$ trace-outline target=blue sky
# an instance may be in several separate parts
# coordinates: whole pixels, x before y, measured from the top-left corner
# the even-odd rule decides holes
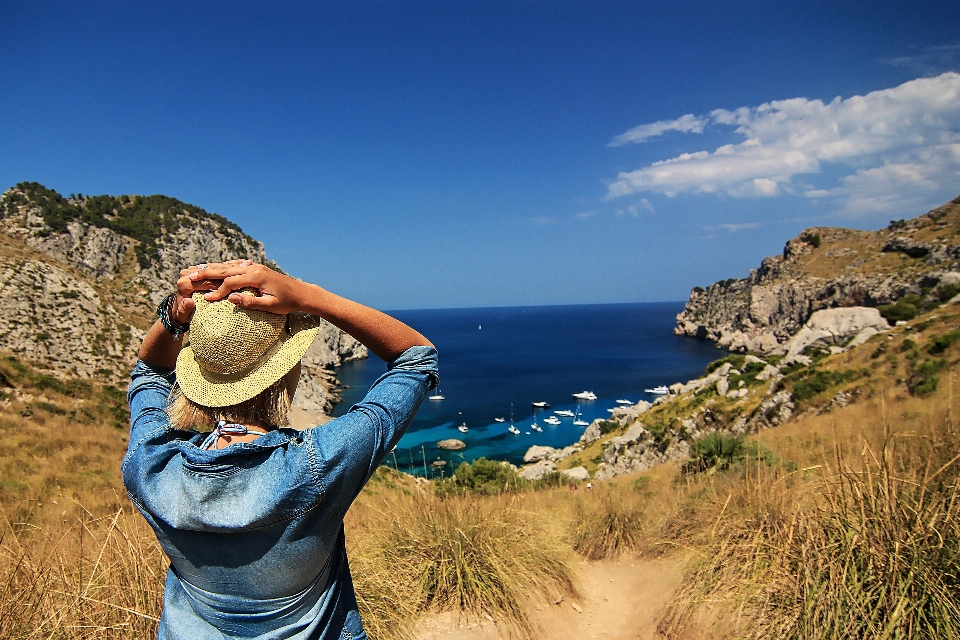
[[[693,286],[745,274],[805,227],[823,224],[877,229],[891,219],[916,216],[960,193],[960,3],[952,2],[222,2],[0,2],[0,189],[28,179],[65,193],[167,194],[228,217],[266,244],[268,254],[291,273],[382,309],[682,300]]]

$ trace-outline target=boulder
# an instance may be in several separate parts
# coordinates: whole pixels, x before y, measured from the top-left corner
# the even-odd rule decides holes
[[[554,447],[534,445],[528,449],[523,458],[523,462],[526,464],[538,462],[547,458],[558,451]]]
[[[590,475],[586,468],[582,466],[562,471],[561,473],[572,480],[581,481],[589,480]]]
[[[760,363],[765,363],[765,361],[753,355],[749,354],[745,356],[745,364]]]
[[[842,308],[823,309],[814,313],[795,336],[785,346],[787,359],[794,357],[810,346],[818,345],[829,346],[834,345],[841,346],[868,327],[879,331],[887,329],[889,325],[876,308],[864,307],[840,307]]]
[[[645,430],[640,422],[635,422],[628,430],[625,434],[611,439],[611,444],[631,445],[636,443],[642,439],[645,433]]]
[[[729,388],[729,383],[728,378],[722,376],[716,383],[716,387],[718,395],[722,396],[726,395]]]
[[[555,470],[555,463],[546,460],[542,460],[534,464],[523,467],[519,474],[521,478],[530,481],[536,481]]]
[[[779,374],[780,370],[776,367],[768,364],[758,375],[757,373],[756,379],[761,381],[765,381]]]
[[[946,272],[939,277],[938,284],[942,286],[945,285],[960,285],[960,273],[956,272]]]
[[[579,441],[585,444],[589,444],[599,439],[602,435],[599,425],[599,420],[594,420],[585,430]]]
[[[442,450],[455,451],[462,450],[466,448],[466,444],[462,441],[457,439],[446,439],[437,442],[437,447]]]

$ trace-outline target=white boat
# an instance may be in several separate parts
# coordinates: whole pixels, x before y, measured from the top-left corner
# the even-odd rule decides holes
[[[521,431],[514,426],[515,425],[511,425],[507,428],[509,432],[515,435],[519,435]]]
[[[543,401],[538,401],[536,402],[532,402],[532,406],[537,408],[546,409],[550,407],[550,406],[547,402]]]
[[[609,408],[608,407],[607,412],[612,413],[617,409],[613,408]]]
[[[596,400],[597,398],[596,394],[593,391],[584,391],[572,394],[576,398],[584,400]]]
[[[428,396],[428,400],[435,401],[441,401],[445,399],[445,396],[441,394],[439,387],[438,387],[436,392],[434,395]]]
[[[462,423],[461,425],[456,428],[462,433],[467,433],[469,429],[465,423]]]
[[[531,429],[537,432],[542,432],[542,428],[535,422],[531,424]]]
[[[574,417],[574,412],[569,410],[555,410],[554,413],[555,414],[559,416],[566,417]]]
[[[505,418],[501,417],[498,417],[494,418],[495,422],[499,423],[503,423],[505,422]]]
[[[660,385],[650,389],[645,389],[643,392],[656,395],[665,395],[669,393],[668,387],[664,385]]]
[[[617,398],[616,403],[622,405],[630,405],[634,404],[633,402],[627,399],[618,399]]]
[[[554,417],[549,417],[545,419],[544,418],[544,423],[556,426],[561,424],[561,422],[558,418]]]

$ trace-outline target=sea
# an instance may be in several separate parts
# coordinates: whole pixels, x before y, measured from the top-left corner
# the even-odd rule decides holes
[[[699,377],[708,363],[724,355],[707,341],[672,334],[676,316],[683,308],[684,302],[414,310],[388,312],[427,336],[438,347],[442,400],[424,400],[410,428],[384,463],[405,472],[433,478],[448,475],[461,462],[483,457],[520,464],[530,445],[545,445],[560,448],[576,442],[586,427],[573,425],[573,418],[563,416],[559,425],[544,424],[543,419],[563,409],[578,413],[586,422],[608,417],[619,400],[654,400],[644,389]],[[384,362],[372,355],[367,359],[345,363],[335,373],[344,386],[343,401],[334,408],[333,416],[344,414],[387,368]],[[437,442],[450,437],[464,441],[466,449],[454,452],[437,449]],[[598,398],[592,401],[578,400],[571,394],[591,390]],[[547,402],[550,409],[535,409],[532,402]],[[517,436],[508,431],[511,422],[521,431]],[[530,427],[534,420],[543,429],[540,433]],[[465,423],[469,431],[462,433],[456,427]]]

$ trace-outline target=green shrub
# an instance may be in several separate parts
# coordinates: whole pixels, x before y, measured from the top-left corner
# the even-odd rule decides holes
[[[913,367],[913,372],[907,381],[908,390],[913,395],[919,397],[924,397],[929,395],[937,390],[939,383],[939,378],[938,373],[947,367],[947,362],[943,359],[936,360],[927,360]]]
[[[708,375],[718,369],[726,363],[730,363],[733,368],[740,369],[743,367],[745,360],[745,355],[737,354],[732,354],[714,361],[708,364],[705,370],[705,374]]]
[[[603,420],[597,423],[602,435],[605,435],[613,432],[618,430],[622,427],[618,422],[611,420]]]
[[[799,239],[815,248],[819,248],[821,242],[821,238],[820,234],[807,232],[801,235]]]
[[[946,302],[955,296],[960,292],[960,285],[954,284],[946,284],[938,287],[935,291],[936,298],[941,302]]]
[[[928,348],[928,352],[932,355],[941,355],[951,346],[960,340],[960,330],[954,330],[942,336],[936,337]]]
[[[906,321],[912,319],[917,316],[919,310],[917,306],[902,299],[893,304],[879,306],[878,309],[880,313],[888,322],[893,323],[900,321]]]
[[[795,384],[792,394],[794,402],[800,403],[816,396],[834,386],[840,385],[867,375],[867,372],[851,370],[830,371],[826,370],[813,370],[808,376],[798,380]]]
[[[491,495],[507,492],[515,491],[521,488],[524,482],[513,468],[498,461],[488,459],[482,457],[477,459],[472,463],[462,462],[455,471],[455,476],[437,483],[436,488],[439,495],[446,495],[468,493],[475,493],[483,495]]]

